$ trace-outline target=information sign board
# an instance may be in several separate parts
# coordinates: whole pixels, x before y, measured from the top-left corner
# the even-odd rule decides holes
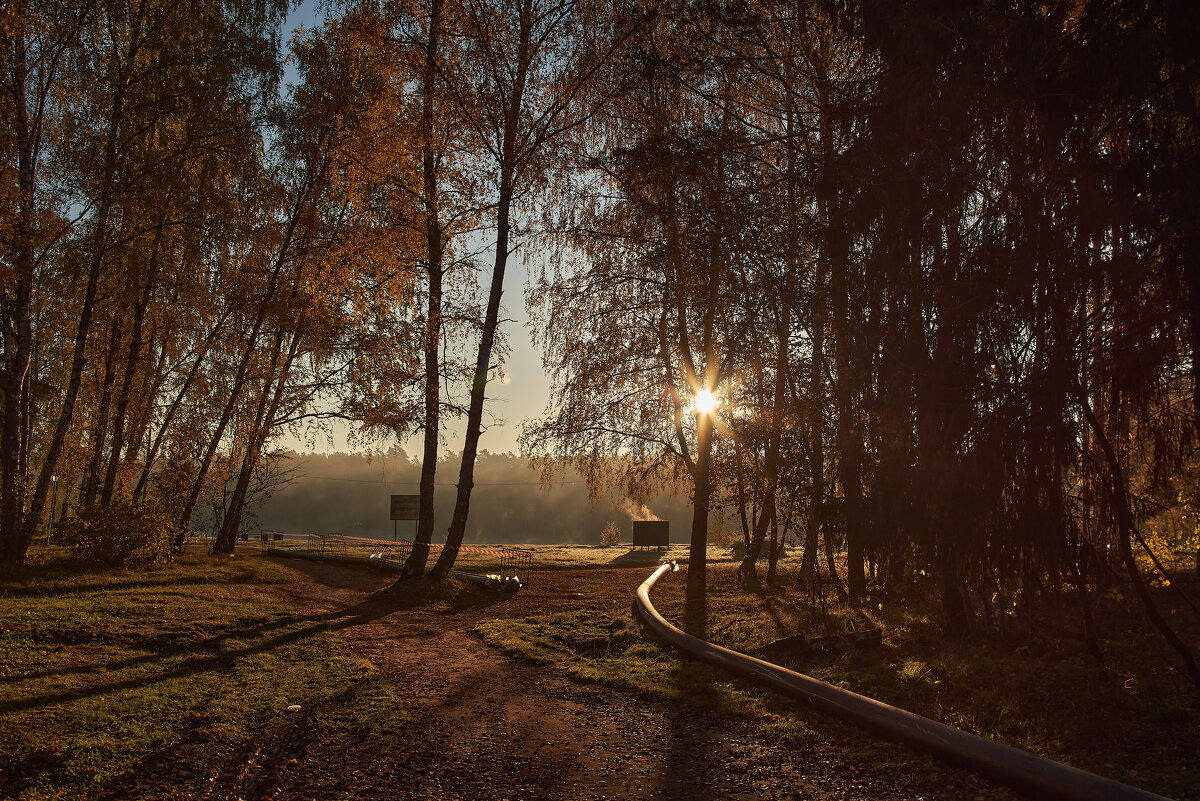
[[[419,495],[391,495],[391,520],[415,520],[419,519]]]

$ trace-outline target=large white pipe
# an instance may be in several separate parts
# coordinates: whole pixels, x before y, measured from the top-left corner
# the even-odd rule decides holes
[[[1166,801],[1164,797],[966,732],[758,659],[707,642],[687,634],[666,621],[651,604],[648,593],[661,576],[678,568],[669,561],[658,568],[638,589],[634,609],[644,624],[659,638],[681,652],[810,704],[818,709],[979,772],[1038,799],[1061,799],[1065,801]]]

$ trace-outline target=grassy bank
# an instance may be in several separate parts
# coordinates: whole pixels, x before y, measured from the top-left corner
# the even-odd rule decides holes
[[[828,599],[822,603],[789,586],[752,594],[738,587],[730,570],[711,571],[707,615],[708,640],[749,654],[776,639],[800,634],[815,637],[879,627],[884,631],[884,646],[835,654],[802,655],[781,663],[828,682],[992,738],[1179,799],[1200,798],[1200,698],[1131,600],[1113,593],[1098,609],[1105,626],[1103,674],[1084,646],[1076,611],[1069,605],[1044,609],[1035,618],[1012,622],[1007,631],[954,641],[942,635],[932,595],[915,586],[903,598],[879,599],[853,607]],[[628,612],[580,610],[542,618],[487,621],[477,628],[486,641],[515,656],[558,665],[575,677],[693,702],[714,703],[737,712],[759,716],[768,729],[791,739],[842,737],[844,725],[703,665],[675,660],[644,638]],[[652,594],[657,609],[677,624],[684,619],[683,579],[667,577]],[[1200,628],[1177,608],[1172,620],[1193,644],[1200,639]],[[901,749],[878,751],[863,749],[865,759],[910,759]],[[913,758],[913,772],[927,775],[934,768]],[[1167,615],[1174,607],[1165,593],[1161,598]]]
[[[234,798],[266,795],[279,786],[298,788],[320,798],[353,797],[354,777],[371,769],[401,732],[408,718],[389,684],[325,630],[324,626],[287,605],[275,587],[289,576],[286,570],[255,557],[215,558],[188,555],[174,564],[137,572],[87,570],[63,561],[31,566],[19,577],[0,584],[0,797],[27,799],[74,798]]]

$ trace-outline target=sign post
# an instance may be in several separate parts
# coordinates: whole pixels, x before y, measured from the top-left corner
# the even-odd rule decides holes
[[[414,534],[415,536],[417,522],[419,518],[420,495],[390,495],[390,517],[393,521],[404,520],[414,520]],[[394,540],[398,539],[395,522],[394,524]]]

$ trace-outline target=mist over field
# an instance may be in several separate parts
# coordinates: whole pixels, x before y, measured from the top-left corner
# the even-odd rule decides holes
[[[256,512],[262,529],[296,533],[339,533],[351,536],[392,539],[394,530],[400,539],[413,539],[414,521],[390,521],[390,494],[418,494],[421,463],[398,448],[384,454],[291,454],[288,463],[295,476]],[[483,452],[478,456],[465,541],[479,543],[598,544],[601,531],[611,519],[621,528],[623,542],[632,540],[631,504],[618,499],[589,502],[585,484],[573,473],[547,490],[539,484],[539,474],[521,456]],[[443,542],[453,509],[459,465],[457,454],[438,463],[435,542]],[[654,515],[671,523],[671,541],[686,543],[692,514],[686,497],[663,494],[647,505]]]

